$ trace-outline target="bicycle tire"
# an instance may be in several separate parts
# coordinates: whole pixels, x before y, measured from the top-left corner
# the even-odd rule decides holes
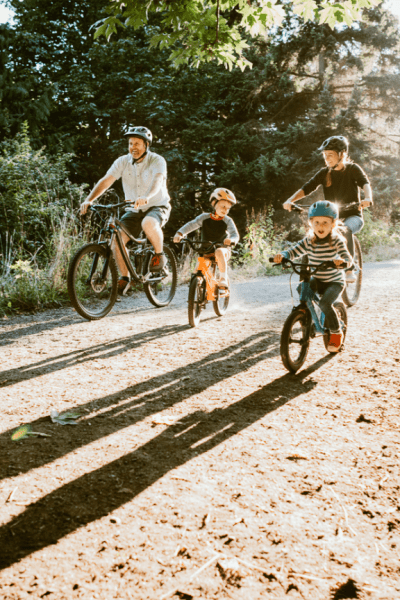
[[[78,250],[70,261],[67,278],[67,287],[72,306],[82,317],[88,320],[97,320],[106,316],[111,310],[116,302],[118,290],[118,271],[115,261],[108,248],[96,243],[89,243]],[[98,266],[99,257],[105,260],[100,262],[104,269],[104,261],[108,260],[108,264],[105,281],[98,276],[103,272]],[[96,266],[95,271],[91,276],[90,283],[87,276],[92,272],[94,261],[96,261]],[[84,266],[83,264],[84,258],[88,258]]]
[[[219,297],[219,289],[217,292],[218,296],[217,300],[213,301],[213,306],[215,314],[220,317],[224,316],[228,308],[230,297],[230,295]]]
[[[348,320],[347,313],[346,305],[342,302],[338,301],[333,304],[338,314],[339,319],[342,321],[343,327],[342,325],[343,338],[342,345],[339,351],[343,350],[345,338],[346,337]],[[328,351],[329,338],[329,334],[324,334],[323,338],[325,347]]]
[[[204,277],[200,275],[196,275],[192,277],[189,288],[188,301],[188,313],[189,323],[191,327],[195,327],[200,323],[201,312],[203,308],[202,304],[205,302],[206,287],[206,283]]]
[[[150,303],[157,307],[163,307],[169,305],[175,294],[177,286],[177,262],[173,250],[164,244],[163,251],[167,259],[168,276],[161,282],[160,281],[153,283],[150,281],[144,284],[144,291]],[[150,251],[145,259],[144,268],[144,273],[148,273],[150,266],[150,262],[155,252]],[[156,272],[154,275],[158,275]]]
[[[294,310],[288,317],[284,324],[281,335],[280,351],[282,362],[287,370],[294,373],[304,364],[308,354],[310,342],[310,316],[308,311],[300,310]],[[293,356],[290,348],[294,346],[295,349],[301,346],[300,350]],[[296,325],[299,327],[298,332],[294,338],[293,335]]]
[[[359,240],[354,236],[354,262],[356,266],[355,270],[356,279],[356,283],[347,283],[342,293],[342,298],[345,305],[349,307],[353,306],[358,300],[361,292],[362,276],[363,261],[361,247]]]

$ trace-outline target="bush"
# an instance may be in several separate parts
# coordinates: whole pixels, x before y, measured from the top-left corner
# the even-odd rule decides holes
[[[27,256],[36,255],[40,250],[39,262],[44,263],[48,257],[48,249],[51,253],[54,223],[60,222],[66,209],[79,205],[83,197],[85,186],[72,184],[69,180],[67,166],[72,157],[72,154],[60,153],[54,158],[50,159],[46,157],[43,151],[33,152],[28,135],[27,125],[25,123],[15,139],[5,141],[1,144],[0,167],[0,237],[4,245],[6,234],[13,237],[13,246],[20,259],[25,260]]]
[[[82,201],[85,186],[76,186],[68,180],[67,165],[72,155],[60,153],[55,159],[48,159],[42,151],[34,153],[31,148],[26,125],[14,140],[7,140],[1,145],[0,172],[0,314],[20,310],[30,310],[60,305],[67,301],[66,274],[69,259],[76,247],[82,244],[82,232],[76,209]]]
[[[360,242],[362,250],[366,260],[374,261],[377,260],[385,260],[400,257],[400,225],[397,221],[391,226],[383,220],[374,218],[370,211],[364,211],[364,227],[357,236]]]
[[[275,254],[281,250],[286,236],[283,232],[282,228],[278,228],[273,222],[273,208],[267,208],[255,214],[254,208],[251,213],[246,215],[247,219],[246,234],[244,235],[242,243],[238,246],[238,255],[234,258],[233,263],[236,273],[247,277],[256,276],[261,276],[269,274],[277,274],[276,270],[268,260],[271,255]]]

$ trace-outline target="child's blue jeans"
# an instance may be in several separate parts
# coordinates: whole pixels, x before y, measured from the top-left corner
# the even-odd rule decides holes
[[[312,289],[322,296],[319,305],[325,316],[325,327],[331,331],[336,332],[340,330],[340,325],[337,313],[333,305],[339,298],[344,288],[344,283],[338,282],[325,282],[313,277],[312,277],[310,281],[311,290]]]

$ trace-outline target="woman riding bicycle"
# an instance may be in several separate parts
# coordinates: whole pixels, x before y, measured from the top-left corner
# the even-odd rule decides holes
[[[315,174],[307,183],[283,204],[284,209],[290,211],[293,203],[308,195],[322,185],[325,199],[337,204],[339,208],[339,217],[344,223],[344,235],[350,255],[354,256],[354,249],[353,234],[360,232],[364,225],[362,209],[372,205],[372,189],[366,174],[360,166],[351,161],[348,155],[349,143],[345,136],[332,136],[325,140],[319,149],[323,154],[326,166]],[[351,283],[356,280],[352,270],[347,270],[346,275],[346,282]],[[355,207],[340,209],[341,206],[354,203]],[[364,200],[360,200],[360,187],[364,192]]]

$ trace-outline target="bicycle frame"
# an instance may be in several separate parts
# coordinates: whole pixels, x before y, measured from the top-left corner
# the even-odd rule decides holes
[[[218,299],[218,297],[224,297],[229,296],[229,290],[219,290],[214,274],[211,270],[215,265],[215,257],[214,259],[207,257],[201,256],[197,256],[197,267],[196,271],[193,275],[199,274],[203,276],[206,282],[207,301],[214,301]],[[215,273],[215,268],[213,270]]]
[[[163,280],[163,276],[155,276],[150,272],[145,275],[139,275],[132,264],[127,252],[122,236],[121,230],[128,236],[129,240],[135,243],[140,247],[135,253],[141,255],[143,261],[143,255],[150,245],[147,238],[136,238],[130,233],[119,219],[117,219],[113,213],[109,218],[106,227],[100,233],[98,243],[109,247],[110,253],[113,246],[115,239],[124,262],[132,278],[139,283],[146,283],[151,280],[152,283]],[[109,261],[107,257],[103,268],[102,277],[105,278],[107,273]],[[98,257],[95,256],[91,270],[91,277],[95,271],[97,266]],[[107,231],[110,235],[110,239],[104,239],[104,235]],[[119,205],[114,205],[115,210]],[[126,204],[121,202],[121,205]]]
[[[320,310],[320,319],[316,310],[316,298],[317,294],[312,290],[309,281],[302,281],[297,288],[301,302],[306,304],[309,311],[310,311],[311,317],[315,327],[315,332],[319,334],[324,335],[326,332],[324,325],[325,317],[324,313]]]

